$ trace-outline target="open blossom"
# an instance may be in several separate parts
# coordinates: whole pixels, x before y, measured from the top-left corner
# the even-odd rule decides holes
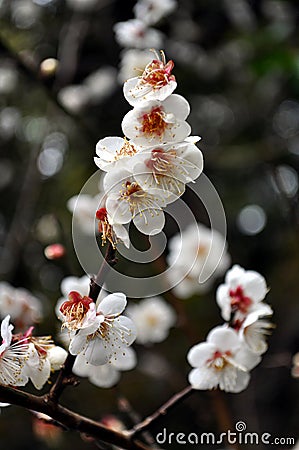
[[[125,163],[134,155],[139,151],[138,147],[133,143],[125,139],[118,137],[106,137],[98,142],[96,146],[96,154],[99,156],[94,158],[96,164],[102,171],[108,172],[117,166],[117,164],[121,159],[121,167],[124,167]]]
[[[227,273],[225,279],[225,283],[218,287],[216,295],[217,302],[221,310],[222,317],[227,321],[231,319],[231,315],[234,314],[234,320],[244,320],[248,314],[255,311],[259,312],[260,316],[273,314],[270,306],[262,302],[267,294],[268,290],[264,277],[255,271],[247,271],[238,265],[234,265]]]
[[[261,318],[259,310],[254,312],[250,313],[243,322],[240,322],[239,334],[241,339],[253,353],[262,354],[266,352],[268,347],[266,340],[266,336],[270,334],[272,329],[274,325],[265,319]],[[263,312],[261,316],[265,315]],[[234,326],[235,330],[237,328]]]
[[[88,377],[89,381],[96,386],[103,388],[109,388],[116,385],[120,379],[121,373],[123,371],[127,371],[133,369],[136,365],[136,352],[131,348],[129,347],[124,350],[118,351],[116,349],[116,354],[108,363],[98,366],[90,364],[86,359],[85,355],[81,352],[77,357],[73,369],[74,374],[83,377]]]
[[[154,25],[161,19],[172,12],[176,7],[178,3],[174,0],[139,0],[134,7],[134,12],[137,19],[143,20],[146,24],[150,25]]]
[[[194,144],[187,142],[179,142],[181,143],[166,144],[149,148],[141,151],[135,158],[135,163],[133,167],[134,178],[145,191],[153,189],[157,192],[161,192],[167,203],[174,201],[184,193],[186,183],[194,181],[201,174],[203,167],[203,157],[201,151]]]
[[[134,323],[128,318],[121,314],[126,306],[126,298],[124,294],[120,293],[115,293],[107,296],[100,302],[96,310],[96,317],[89,327],[81,328],[75,336],[71,340],[69,350],[71,354],[76,355],[83,353],[88,363],[95,365],[103,365],[116,356],[119,351],[125,351],[134,341],[136,337],[136,331]]]
[[[6,282],[0,282],[0,315],[2,318],[9,314],[17,328],[24,329],[33,323],[36,323],[40,321],[42,317],[42,308],[40,300],[35,297],[28,291],[22,288],[15,288]]]
[[[196,345],[191,348],[187,357],[189,363],[194,368],[189,375],[189,381],[193,388],[202,390],[219,388],[224,391],[238,393],[245,389],[249,382],[250,376],[249,371],[255,367],[260,361],[261,357],[253,353],[243,345],[236,331],[230,328],[220,326],[211,330],[207,337],[207,341]]]
[[[144,191],[133,177],[131,172],[124,168],[112,171],[107,174],[104,180],[104,184],[107,194],[106,208],[108,213],[116,223],[123,224],[128,223],[132,220],[138,230],[144,234],[151,235],[159,233],[163,228],[165,221],[164,214],[162,208],[165,204],[165,200],[156,188],[151,192]]]
[[[155,29],[147,27],[147,26],[142,20],[136,19],[132,19],[125,22],[119,22],[114,25],[114,30],[116,35],[116,39],[119,44],[125,47],[131,47],[143,49],[150,48],[160,48],[162,43],[162,39],[163,37],[162,33]]]
[[[136,325],[137,329],[137,335],[136,342],[142,344],[149,344],[159,342],[161,342],[167,338],[170,328],[175,325],[176,319],[176,315],[172,307],[165,302],[161,297],[151,297],[153,298],[148,298],[141,301],[137,304],[133,304],[128,307],[128,313]]]
[[[145,105],[137,106],[126,114],[122,123],[122,129],[125,135],[131,139],[137,144],[143,146],[149,146],[169,142],[179,142],[184,140],[191,132],[191,127],[185,120],[190,112],[190,107],[187,101],[181,96],[176,94],[172,94],[163,101],[153,101],[149,102]]]
[[[171,73],[174,66],[173,60],[166,63],[164,53],[161,53],[161,60],[159,56],[147,65],[142,75],[128,80],[124,84],[124,95],[126,99],[133,107],[151,101],[164,101],[176,88],[177,84],[174,75]]]
[[[176,295],[181,298],[187,298],[194,294],[199,294],[207,292],[212,286],[216,278],[224,273],[230,264],[230,256],[227,251],[227,247],[225,239],[217,230],[213,230],[199,223],[192,223],[182,232],[175,235],[168,241],[169,251],[167,258],[167,263],[169,267],[166,274],[169,282],[173,288]],[[206,279],[203,283],[199,280]]]
[[[0,383],[4,385],[19,386],[23,386],[27,384],[28,378],[24,373],[24,368],[31,355],[31,350],[28,343],[22,339],[20,340],[17,339],[13,340],[12,330],[14,329],[13,325],[9,324],[10,316],[8,315],[3,320],[1,324],[1,334],[2,342],[0,346]]]

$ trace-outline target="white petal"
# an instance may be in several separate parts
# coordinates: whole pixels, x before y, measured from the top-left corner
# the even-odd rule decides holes
[[[102,365],[107,363],[109,359],[109,356],[106,344],[100,339],[98,338],[94,338],[89,341],[87,346],[84,352],[84,356],[85,356],[87,362],[93,365],[97,366]]]
[[[233,387],[228,391],[234,393],[238,393],[246,389],[249,383],[250,379],[250,375],[248,372],[238,371],[237,374],[237,376],[234,387]]]
[[[229,289],[228,285],[224,284],[222,284],[217,288],[216,295],[216,300],[218,305],[221,309],[221,314],[224,320],[229,321],[231,316],[231,299],[229,295]]]
[[[44,385],[50,377],[51,367],[50,361],[46,358],[40,358],[40,361],[38,367],[34,370],[31,371],[29,376],[32,382],[36,389],[40,390]]]
[[[127,302],[125,294],[121,293],[114,293],[107,296],[102,300],[98,306],[97,311],[102,313],[105,316],[116,316],[121,314],[125,308],[127,303]]]
[[[136,338],[137,334],[136,326],[132,320],[125,316],[120,316],[113,322],[115,323],[114,328],[114,332],[116,328],[117,330],[115,331],[119,334],[120,333],[122,345],[128,346],[132,344]]]
[[[94,384],[96,386],[103,388],[108,388],[112,387],[116,385],[120,378],[120,374],[119,373],[111,364],[107,363],[107,364],[95,367],[90,377],[89,378],[90,382]]]
[[[136,366],[137,362],[136,353],[133,348],[129,347],[127,348],[116,351],[111,360],[111,364],[118,370],[130,370],[134,368]]]
[[[189,351],[187,355],[187,359],[190,365],[194,367],[203,367],[207,362],[210,358],[212,358],[217,348],[214,344],[210,343],[203,342],[192,347]]]
[[[217,387],[218,383],[218,377],[214,374],[212,370],[205,368],[202,368],[198,369],[193,369],[189,374],[188,378],[189,382],[194,389],[202,390],[213,389]]]
[[[118,194],[111,194],[107,196],[106,207],[108,213],[112,218],[113,222],[115,222],[121,224],[125,224],[130,222],[132,218],[132,214],[130,210],[130,206],[128,201],[125,199],[120,199]]]
[[[220,326],[216,327],[210,331],[207,337],[207,341],[215,345],[219,351],[224,352],[229,351],[234,352],[240,347],[241,343],[238,335],[236,331],[231,328],[227,328],[226,326]]]
[[[252,271],[246,271],[241,280],[241,286],[243,287],[245,295],[252,299],[256,302],[262,301],[265,297],[267,293],[267,287],[266,282],[263,276],[256,272]]]
[[[139,231],[144,234],[149,235],[154,235],[160,233],[163,228],[165,224],[165,219],[164,214],[162,210],[152,209],[148,209],[141,212],[137,214],[133,219],[134,224]]]
[[[86,335],[84,335],[80,334],[80,330],[79,333],[78,333],[71,339],[69,347],[69,352],[73,355],[77,355],[83,351],[86,348],[87,344],[87,339]]]

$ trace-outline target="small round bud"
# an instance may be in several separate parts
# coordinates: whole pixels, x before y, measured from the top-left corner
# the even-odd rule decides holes
[[[62,258],[64,256],[65,256],[66,251],[64,246],[60,244],[51,244],[44,249],[44,253],[47,259],[52,260],[54,260]]]
[[[41,62],[40,67],[40,72],[43,77],[49,77],[54,76],[57,70],[59,63],[57,59],[53,58],[48,58]]]

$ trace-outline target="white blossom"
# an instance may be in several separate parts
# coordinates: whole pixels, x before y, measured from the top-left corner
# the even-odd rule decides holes
[[[175,201],[178,197],[182,195],[185,189],[185,184],[193,181],[201,174],[203,167],[203,157],[201,151],[194,144],[185,142],[170,144],[165,144],[141,150],[134,159],[135,163],[133,167],[134,178],[144,191],[149,191],[153,189],[157,192],[159,192],[168,203]]]
[[[162,229],[165,222],[164,213],[161,207],[165,205],[165,200],[158,189],[154,189],[150,192],[144,191],[135,180],[131,172],[125,168],[121,168],[109,172],[104,179],[104,186],[107,194],[106,207],[108,213],[114,222],[121,224],[129,223],[131,219],[139,231],[148,235],[153,235],[159,233]]]
[[[36,323],[40,321],[42,317],[42,308],[40,300],[35,297],[27,290],[23,288],[15,288],[6,282],[0,282],[0,315],[2,318],[9,314],[18,329],[22,329],[26,328],[33,323]]]
[[[120,378],[121,371],[127,371],[133,369],[136,365],[136,353],[130,346],[124,350],[117,351],[113,358],[105,364],[98,366],[93,365],[89,363],[83,353],[80,353],[77,357],[73,369],[74,374],[83,377],[87,377],[92,384],[102,388],[109,388],[117,384]]]
[[[142,20],[132,19],[125,22],[120,22],[115,24],[114,28],[116,40],[120,45],[124,47],[144,49],[149,48],[161,48],[163,36],[161,32],[153,28],[148,27]]]
[[[230,255],[228,254],[225,239],[217,230],[213,230],[199,223],[192,223],[181,232],[170,238],[168,242],[169,252],[167,258],[167,263],[169,267],[167,273],[167,277],[177,296],[181,298],[187,298],[195,294],[201,294],[206,292],[211,288],[214,281],[217,277],[223,274],[230,264]],[[209,277],[204,283],[199,282],[199,277],[202,279]]]
[[[95,321],[88,327],[80,329],[76,335],[71,340],[69,350],[71,354],[76,355],[83,353],[88,363],[95,365],[101,365],[105,364],[123,350],[130,346],[134,341],[136,337],[136,331],[134,323],[128,318],[121,314],[125,308],[127,302],[124,294],[120,293],[115,293],[107,296],[100,302],[97,308]]]
[[[260,354],[260,355],[266,352],[268,347],[265,337],[270,334],[273,327],[273,324],[266,320],[261,318],[259,311],[255,311],[249,314],[246,318],[241,324],[239,331],[239,334],[241,339],[253,353]],[[266,314],[262,312],[263,317]]]
[[[264,299],[268,291],[264,277],[257,272],[251,270],[247,271],[238,265],[234,265],[227,273],[225,279],[225,283],[220,285],[217,290],[216,296],[217,302],[221,310],[222,317],[227,321],[231,319],[231,315],[234,314],[234,320],[243,320],[250,312],[259,311],[260,316],[273,314],[270,306],[262,302]]]
[[[170,328],[174,326],[176,322],[176,315],[172,307],[165,302],[162,297],[153,297],[142,300],[138,303],[130,305],[127,310],[129,315],[137,326],[137,335],[136,342],[142,344],[149,344],[161,342],[167,338]]]
[[[142,20],[149,25],[153,25],[160,21],[164,17],[174,11],[178,3],[174,0],[139,0],[134,7],[134,11],[136,18]]]
[[[176,88],[177,84],[174,75],[171,73],[174,66],[173,60],[166,63],[165,55],[162,52],[161,57],[163,59],[159,59],[159,56],[147,65],[141,76],[129,79],[124,84],[124,95],[126,99],[133,107],[151,101],[164,101]]]
[[[196,345],[191,348],[187,356],[188,361],[193,368],[189,375],[189,381],[193,388],[201,390],[219,388],[224,391],[237,393],[246,389],[250,379],[249,371],[255,367],[260,361],[261,357],[251,352],[241,342],[237,332],[231,328],[225,327],[216,327],[207,335],[207,341]]]
[[[145,105],[137,106],[126,114],[122,122],[122,129],[125,135],[134,141],[138,145],[145,146],[149,146],[157,144],[183,141],[191,132],[191,127],[185,120],[190,112],[190,107],[187,101],[181,95],[173,94],[168,97],[163,101],[153,101],[149,102]]]

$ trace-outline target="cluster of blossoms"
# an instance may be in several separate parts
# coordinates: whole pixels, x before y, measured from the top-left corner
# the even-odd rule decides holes
[[[59,370],[64,362],[67,354],[65,350],[55,345],[49,336],[38,337],[32,336],[33,327],[30,327],[25,333],[13,334],[14,326],[10,323],[10,316],[8,315],[3,320],[1,324],[1,334],[2,342],[0,346],[0,383],[4,385],[13,386],[25,386],[30,379],[36,389],[41,389],[48,380],[53,370]]]
[[[272,315],[273,311],[269,305],[263,302],[268,291],[265,279],[258,273],[254,271],[246,271],[236,264],[226,273],[225,283],[219,286],[216,294],[217,302],[221,310],[221,314],[226,323],[211,330],[207,337],[206,342],[198,344],[191,348],[187,357],[188,361],[193,368],[189,375],[189,381],[193,388],[202,390],[216,388],[217,386],[224,391],[237,393],[245,389],[249,383],[250,372],[261,360],[261,355],[268,349],[265,337],[270,331],[273,326],[266,318]]]
[[[27,328],[34,323],[38,323],[42,318],[42,306],[40,300],[33,296],[30,292],[23,288],[16,288],[5,282],[0,282],[0,316],[3,318],[9,315],[18,329],[23,330]]]
[[[158,0],[138,0],[133,10],[134,14],[134,18],[125,22],[120,22],[115,24],[114,28],[116,40],[121,46],[125,48],[121,54],[121,67],[119,75],[120,82],[124,82],[127,79],[134,76],[139,75],[143,68],[150,62],[151,58],[150,53],[147,49],[152,48],[162,48],[164,35],[159,31],[152,27],[166,16],[174,11],[177,5],[176,0],[165,0],[162,2]]]
[[[139,231],[147,235],[155,235],[163,229],[165,220],[163,208],[183,194],[186,183],[193,182],[203,170],[203,159],[201,151],[194,145],[199,137],[190,137],[191,128],[186,121],[190,108],[188,102],[180,95],[172,94],[177,85],[172,69],[174,65],[172,61],[166,62],[164,55],[161,51],[161,56],[149,63],[141,76],[127,80],[124,85],[124,96],[134,108],[126,114],[122,123],[122,129],[126,137],[107,137],[99,141],[96,147],[97,156],[95,160],[96,165],[106,173],[103,180],[105,198],[97,213],[99,227],[104,243],[108,240],[115,246],[119,240],[128,244],[127,231],[123,225],[132,221]]]

